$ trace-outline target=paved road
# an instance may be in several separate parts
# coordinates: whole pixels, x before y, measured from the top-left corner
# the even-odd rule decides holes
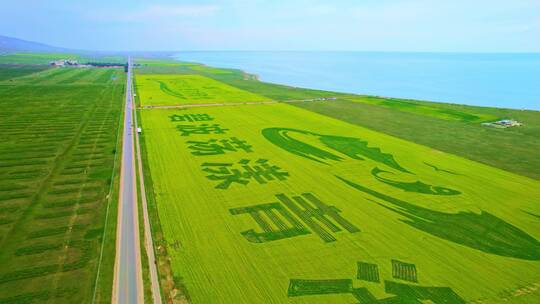
[[[144,298],[140,252],[139,229],[138,220],[137,197],[133,133],[134,129],[132,120],[133,108],[132,95],[131,60],[129,59],[129,64],[127,78],[125,112],[123,136],[122,164],[121,169],[117,236],[117,245],[113,293],[113,303],[123,304],[140,303],[144,303]]]

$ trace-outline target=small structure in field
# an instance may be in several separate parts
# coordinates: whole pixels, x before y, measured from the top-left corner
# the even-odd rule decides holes
[[[481,124],[484,126],[486,126],[500,128],[506,128],[511,127],[520,126],[523,124],[513,119],[504,119],[502,120],[497,121],[493,122],[486,122]]]

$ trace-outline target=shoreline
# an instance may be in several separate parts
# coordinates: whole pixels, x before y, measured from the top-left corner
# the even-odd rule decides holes
[[[284,68],[279,70],[271,63],[264,65],[259,62],[241,65],[233,58],[227,63],[221,60],[223,64],[216,63],[216,59],[208,60],[196,60],[192,58],[181,58],[181,54],[216,54],[225,53],[229,54],[240,53],[246,54],[275,53],[290,53],[301,54],[301,51],[295,52],[237,51],[191,51],[169,54],[169,59],[179,62],[202,65],[207,67],[228,70],[239,70],[249,75],[255,76],[259,81],[297,88],[326,91],[334,93],[402,100],[464,106],[529,111],[540,111],[540,95],[537,101],[526,101],[527,105],[513,107],[507,104],[519,102],[500,101],[489,104],[487,100],[494,98],[479,98],[474,100],[485,100],[484,102],[472,101],[473,97],[465,98],[453,97],[445,98],[436,98],[413,96],[427,91],[432,92],[433,88],[424,83],[422,87],[411,91],[409,87],[414,86],[418,87],[420,82],[426,80],[420,78],[415,82],[409,78],[398,84],[404,87],[403,92],[393,94],[389,91],[400,91],[395,86],[384,93],[375,92],[373,88],[369,89],[355,90],[350,83],[350,77],[344,80],[344,76],[351,76],[350,70],[348,75],[333,73],[339,77],[326,76],[326,73],[313,76],[303,76],[311,73],[301,73],[287,72],[299,67],[295,66],[290,69]],[[540,53],[452,53],[413,53],[391,52],[344,52],[338,51],[338,53],[390,55],[399,55],[403,54],[449,56],[458,55],[469,56],[532,56],[540,62]],[[331,82],[334,88],[326,86],[309,85],[308,82],[315,83],[327,83],[329,79],[339,79]],[[488,94],[486,89],[479,88],[475,91],[465,89],[463,91],[478,92],[474,94]],[[444,88],[450,92],[458,91],[445,87],[444,84],[435,87]],[[537,91],[531,90],[521,94],[533,95]],[[337,53],[328,51],[329,52],[305,52],[308,53]],[[512,88],[507,83],[504,88]],[[349,89],[344,89],[344,86],[349,86]],[[470,99],[469,102],[461,99]],[[498,94],[507,96],[510,94]],[[521,100],[525,98],[515,97]],[[446,84],[451,83],[448,79]],[[358,82],[362,81],[360,76]],[[253,69],[254,65],[258,68]],[[315,79],[317,77],[322,79]],[[395,79],[392,80],[397,83]]]

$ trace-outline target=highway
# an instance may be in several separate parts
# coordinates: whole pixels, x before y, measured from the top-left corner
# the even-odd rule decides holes
[[[120,189],[118,211],[118,218],[115,268],[112,303],[123,304],[144,303],[144,296],[141,261],[140,254],[139,225],[138,220],[136,174],[135,167],[133,112],[132,85],[131,59],[128,59],[128,66],[123,134],[122,162],[120,180]]]

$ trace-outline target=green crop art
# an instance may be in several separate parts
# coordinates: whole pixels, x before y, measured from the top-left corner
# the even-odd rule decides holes
[[[289,173],[274,165],[270,165],[266,159],[258,159],[252,164],[250,159],[242,159],[237,164],[229,163],[212,163],[206,162],[201,165],[203,171],[210,174],[205,177],[210,180],[220,182],[214,187],[217,189],[227,189],[234,183],[243,185],[247,185],[253,180],[260,184],[266,184],[273,181],[282,181],[288,179]]]
[[[440,168],[432,164],[426,162],[422,162],[427,166],[432,168],[437,172],[441,172],[450,174],[455,175],[463,175],[449,170],[443,169]]]
[[[192,122],[207,121],[211,121],[215,119],[208,114],[184,114],[182,115],[174,114],[169,116],[171,122]]]
[[[185,143],[189,144],[188,149],[192,150],[191,154],[197,156],[220,155],[224,154],[227,152],[236,152],[242,150],[247,153],[253,152],[250,145],[245,141],[239,139],[235,137],[220,139],[211,139],[204,141],[188,141]]]
[[[397,260],[392,260],[392,274],[393,278],[413,282],[418,282],[417,277],[416,265],[408,263]]]
[[[303,130],[284,128],[268,128],[262,130],[262,135],[269,141],[275,145],[293,154],[321,163],[328,164],[327,160],[338,161],[343,161],[344,158],[334,153],[322,149],[301,141],[292,137],[293,134],[302,135],[308,135],[317,138],[322,144],[330,149],[348,156],[350,159],[361,160],[369,159],[386,165],[401,172],[411,173],[401,166],[394,158],[392,154],[384,153],[378,148],[368,146],[368,142],[357,138],[338,136],[324,135]]]
[[[382,176],[384,174],[394,174],[388,171],[382,170],[376,167],[370,173],[379,181],[393,187],[398,188],[407,192],[412,192],[424,194],[435,195],[458,195],[462,193],[456,190],[440,186],[437,186],[426,184],[420,181],[412,182],[403,182],[390,179]]]
[[[380,281],[378,267],[378,265],[364,262],[358,262],[357,265],[357,279],[360,280],[371,282],[379,283]]]
[[[168,95],[182,99],[186,99],[186,97],[184,95],[177,91],[170,89],[166,83],[157,79],[148,79],[151,80],[158,82],[160,86],[160,90],[166,94]]]
[[[225,134],[229,129],[222,128],[219,124],[202,124],[198,125],[178,125],[176,126],[177,130],[181,133],[181,136],[202,135],[215,134]]]
[[[330,151],[332,150],[348,157],[354,160],[362,160],[369,159],[389,167],[403,173],[411,173],[397,162],[392,154],[383,152],[378,148],[368,146],[368,142],[357,138],[328,135],[324,135],[308,131],[288,128],[267,128],[262,131],[263,136],[269,141],[275,145],[293,154],[321,163],[328,164],[329,160],[338,162],[345,161],[344,157]],[[383,173],[392,174],[392,172],[386,171],[376,167],[370,172],[377,180],[388,185],[410,192],[433,195],[457,195],[462,193],[460,191],[441,186],[430,185],[421,181],[409,182],[398,181],[384,177]],[[295,135],[301,135],[314,137],[324,146],[331,150],[323,149],[307,143],[293,137]]]
[[[483,210],[480,214],[470,212],[448,213],[427,209],[378,192],[346,179],[336,176],[342,181],[353,188],[391,205],[389,206],[367,199],[407,218],[401,221],[414,228],[443,239],[491,254],[528,260],[540,260],[540,242],[533,237],[517,227]]]
[[[258,225],[262,232],[257,232],[253,229],[241,232],[241,233],[249,242],[258,243],[262,243],[284,239],[312,233],[316,234],[325,242],[332,242],[337,240],[332,234],[346,230],[350,233],[355,233],[361,231],[354,225],[340,215],[340,210],[336,207],[327,205],[321,201],[314,195],[310,193],[304,193],[300,196],[292,196],[292,198],[284,194],[279,194],[275,195],[279,202],[275,202],[244,207],[234,208],[229,210],[232,215],[249,214]]]
[[[391,303],[402,304],[419,304],[426,300],[436,304],[464,304],[465,302],[458,294],[448,287],[423,286],[388,280],[384,281],[385,292],[391,296],[378,299],[369,291],[367,287],[354,287],[352,279],[290,279],[287,293],[288,297],[319,296],[341,294],[350,294],[356,299],[358,304],[387,304]],[[417,282],[416,277],[416,266],[413,264],[392,260],[393,279]],[[377,283],[379,283],[378,265],[358,261],[357,278],[361,280]]]
[[[257,232],[253,229],[241,232],[241,233],[249,242],[256,243],[263,243],[312,233],[283,206],[283,205],[278,202],[271,203],[235,208],[229,210],[232,215],[249,214],[263,232]],[[265,215],[270,220],[270,224],[265,218]],[[273,228],[274,225],[277,229]]]

